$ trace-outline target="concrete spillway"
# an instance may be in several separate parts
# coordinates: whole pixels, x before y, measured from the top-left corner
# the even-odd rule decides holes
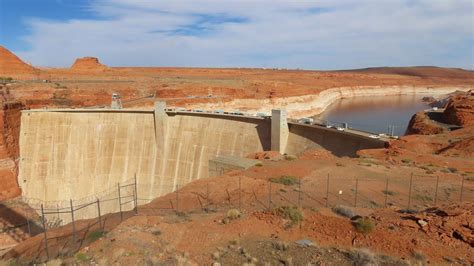
[[[242,116],[182,112],[178,113],[166,112],[155,109],[155,111],[131,110],[37,110],[23,111],[21,119],[19,181],[23,197],[44,201],[65,201],[71,199],[82,199],[102,192],[136,176],[138,181],[140,198],[151,199],[170,192],[192,180],[208,176],[209,160],[221,155],[245,156],[251,153],[270,149],[273,132],[270,119]],[[353,155],[358,149],[384,147],[384,141],[371,139],[366,136],[315,126],[290,124],[284,134],[278,134],[280,140],[285,142],[280,151],[296,154],[308,148],[327,148],[340,155]],[[284,128],[288,123],[280,123]]]

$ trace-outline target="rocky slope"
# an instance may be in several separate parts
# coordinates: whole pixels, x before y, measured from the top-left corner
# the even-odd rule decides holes
[[[40,71],[35,68],[27,64],[7,49],[1,46],[0,47],[0,77],[24,77],[36,75]]]

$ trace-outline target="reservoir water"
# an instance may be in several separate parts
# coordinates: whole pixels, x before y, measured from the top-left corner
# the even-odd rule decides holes
[[[392,125],[394,134],[399,136],[404,135],[408,124],[413,114],[419,111],[430,108],[428,103],[421,101],[423,97],[430,96],[425,94],[419,95],[382,96],[353,97],[340,99],[332,104],[320,115],[317,118],[335,123],[347,123],[348,127],[365,131],[376,133],[388,133],[388,127]]]

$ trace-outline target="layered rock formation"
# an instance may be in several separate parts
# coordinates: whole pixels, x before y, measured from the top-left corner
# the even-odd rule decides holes
[[[470,91],[460,95],[456,95],[451,98],[446,108],[444,113],[444,117],[447,123],[452,124],[463,126],[470,126],[474,125],[474,91]]]
[[[1,102],[0,117],[0,200],[8,199],[20,195],[20,189],[17,182],[19,147],[20,117],[21,116],[22,104],[18,102],[5,101],[7,102]]]
[[[427,135],[444,133],[448,131],[447,128],[443,127],[435,122],[429,118],[427,114],[423,111],[416,113],[411,119],[408,126],[406,134],[409,135],[414,134]]]
[[[105,65],[101,64],[98,58],[94,57],[85,57],[81,58],[78,58],[71,67],[71,70],[78,71],[104,71],[108,69],[109,68]]]
[[[448,86],[444,87],[414,86],[354,86],[352,87],[343,87],[327,89],[317,94],[312,94],[300,96],[294,96],[269,99],[236,99],[229,101],[200,103],[188,105],[188,107],[193,108],[210,110],[217,109],[222,109],[231,110],[236,109],[245,110],[249,112],[260,112],[269,113],[273,109],[278,109],[283,108],[287,110],[289,118],[298,118],[306,116],[312,116],[320,114],[330,105],[338,99],[363,96],[390,96],[416,94],[439,95],[447,94],[457,90],[466,91],[471,87],[452,87]]]

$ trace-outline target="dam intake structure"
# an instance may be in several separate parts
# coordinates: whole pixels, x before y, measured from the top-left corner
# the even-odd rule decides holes
[[[219,156],[229,156],[244,157],[251,153],[274,149],[283,154],[298,154],[309,148],[326,149],[339,156],[355,156],[358,149],[383,148],[388,140],[370,138],[368,134],[351,130],[344,131],[317,125],[308,125],[287,121],[283,110],[276,110],[280,115],[271,118],[229,114],[181,111],[166,109],[166,103],[156,101],[154,110],[122,109],[47,109],[22,111],[20,135],[20,156],[18,181],[25,199],[37,199],[37,202],[53,202],[75,200],[97,195],[103,191],[136,176],[138,184],[150,184],[145,187],[139,186],[138,195],[143,198],[152,199],[169,193],[196,179],[209,177],[209,161]],[[110,207],[104,213],[117,211]],[[87,218],[89,214],[83,214],[80,218]]]

